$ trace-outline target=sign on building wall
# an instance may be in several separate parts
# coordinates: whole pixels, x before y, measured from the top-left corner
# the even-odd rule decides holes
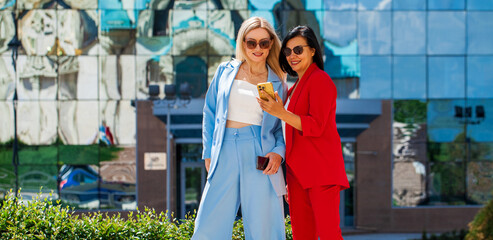
[[[167,157],[166,153],[162,152],[148,152],[144,154],[144,169],[147,170],[166,170],[167,168]]]

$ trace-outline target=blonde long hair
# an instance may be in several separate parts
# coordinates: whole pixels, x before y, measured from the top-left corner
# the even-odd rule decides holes
[[[272,42],[272,46],[269,52],[269,54],[266,60],[267,63],[274,72],[283,82],[286,78],[286,73],[283,72],[279,63],[278,60],[281,48],[281,42],[276,33],[272,25],[265,19],[261,17],[250,17],[243,22],[239,30],[237,39],[236,40],[236,59],[243,61],[250,61],[246,56],[245,50],[243,46],[243,42],[247,33],[255,29],[260,28],[265,29],[269,34],[271,38]]]

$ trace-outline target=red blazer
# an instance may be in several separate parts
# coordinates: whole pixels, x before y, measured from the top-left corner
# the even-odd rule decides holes
[[[291,97],[287,110],[301,117],[302,132],[286,124],[286,162],[304,189],[316,186],[327,185],[340,185],[343,189],[350,188],[345,171],[341,142],[337,129],[335,118],[336,114],[336,107],[337,89],[328,74],[320,69],[313,63],[308,68],[301,79],[298,79],[299,83]],[[289,95],[293,90],[294,86],[288,92]]]

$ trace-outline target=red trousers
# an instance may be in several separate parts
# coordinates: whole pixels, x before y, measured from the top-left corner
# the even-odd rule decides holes
[[[317,240],[319,236],[321,240],[338,240],[343,239],[341,234],[339,209],[340,197],[340,186],[336,185],[320,186],[304,189],[302,187],[288,166],[286,177],[288,186],[289,207],[293,234],[293,240]]]

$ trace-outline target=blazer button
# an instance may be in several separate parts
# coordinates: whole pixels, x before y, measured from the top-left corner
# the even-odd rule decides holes
[[[216,121],[218,124],[220,120],[218,119],[216,119]]]

